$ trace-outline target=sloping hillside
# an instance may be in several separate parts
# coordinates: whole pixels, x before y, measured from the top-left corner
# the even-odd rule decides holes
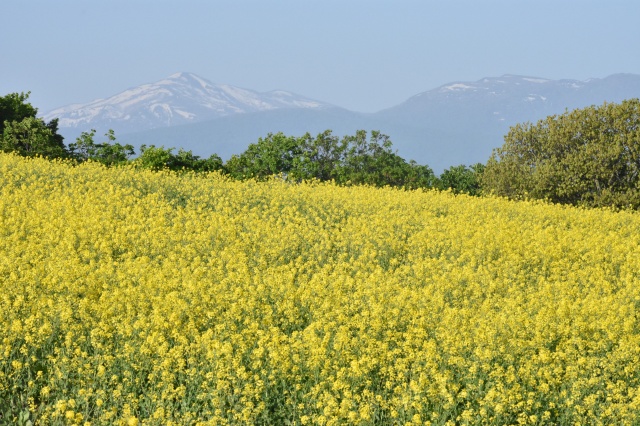
[[[640,292],[640,218],[636,213],[577,209],[535,203],[455,196],[449,193],[316,185],[293,185],[277,180],[262,183],[230,181],[218,175],[177,174],[103,167],[91,162],[76,166],[0,154],[0,394],[0,422],[48,424],[346,424],[540,424],[635,424],[639,422]]]

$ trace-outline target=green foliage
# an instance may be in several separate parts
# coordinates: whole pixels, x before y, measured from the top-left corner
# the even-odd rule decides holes
[[[52,158],[65,157],[67,153],[62,136],[58,134],[58,119],[45,123],[42,119],[36,118],[37,109],[27,102],[30,92],[27,93],[12,93],[0,98],[0,150],[6,152],[15,152],[24,156],[33,156],[40,155]]]
[[[526,197],[548,199],[553,202],[589,206],[633,207],[640,208],[640,100],[632,99],[618,104],[606,103],[598,107],[594,106],[548,117],[535,124],[527,123],[514,126],[505,137],[505,144],[494,152],[487,165],[482,181],[485,191],[513,198]]]
[[[202,159],[191,152],[179,149],[177,154],[173,154],[174,148],[157,147],[154,145],[147,146],[142,144],[141,149],[141,155],[135,160],[135,164],[141,167],[156,170],[166,169],[176,171],[183,171],[192,170],[198,172],[208,172],[222,169],[223,163],[221,159],[218,155],[214,154],[207,159]]]
[[[407,173],[405,179],[404,188],[408,189],[427,188],[432,188],[436,187],[437,179],[432,169],[427,165],[421,165],[411,159],[407,165]]]
[[[392,144],[388,136],[376,131],[371,132],[371,137],[367,142],[367,131],[360,130],[354,135],[345,136],[343,140],[344,148],[343,160],[337,168],[337,182],[341,184],[365,184],[379,186],[389,185],[394,186],[403,186],[403,165],[407,163],[400,157],[391,151]]]
[[[281,132],[276,134],[269,133],[266,138],[259,138],[258,143],[250,144],[246,151],[239,155],[234,156],[226,163],[225,168],[228,174],[237,179],[245,179],[254,178],[262,180],[272,175],[282,173],[287,174],[293,167],[295,158],[300,155],[301,151],[300,142],[297,138],[290,136],[286,136]]]
[[[80,136],[76,140],[76,142],[69,145],[69,150],[72,156],[81,161],[93,160],[109,166],[114,165],[123,164],[127,162],[131,156],[135,154],[134,148],[131,144],[123,145],[117,143],[113,130],[109,130],[105,135],[109,141],[97,144],[94,142],[95,130],[93,129],[89,132],[82,132]]]
[[[324,166],[323,170],[331,170],[331,173],[326,173],[339,184],[348,185],[357,185],[362,184],[376,186],[392,186],[410,188],[431,187],[435,180],[434,172],[427,166],[421,166],[413,161],[408,163],[401,157],[392,151],[392,143],[389,137],[377,131],[373,131],[367,140],[367,132],[363,130],[358,130],[355,135],[347,135],[338,143],[337,138],[333,138],[330,131],[320,134],[316,139],[313,152],[317,151],[318,141],[323,148],[329,146],[331,150],[324,149],[320,158],[312,158],[309,162]]]
[[[307,180],[316,179],[322,181],[329,181],[336,178],[336,169],[340,163],[345,149],[345,144],[340,141],[339,137],[332,135],[332,130],[327,130],[317,135],[315,139],[308,133],[298,139],[300,154],[294,158],[292,167],[290,173],[291,177],[296,180]]]
[[[445,170],[440,176],[437,186],[439,189],[446,190],[450,189],[455,193],[463,193],[475,196],[480,195],[481,189],[480,180],[485,168],[484,164],[478,163],[468,167],[464,165],[455,166]]]
[[[203,159],[198,156],[193,154],[192,151],[186,151],[180,148],[177,154],[170,159],[168,167],[172,170],[192,170],[196,172],[210,172],[220,170],[223,168],[223,160],[216,154],[212,154],[208,159]]]
[[[37,114],[37,109],[27,102],[30,92],[25,93],[11,93],[3,97],[0,97],[0,133],[4,132],[5,122],[19,122],[27,118],[35,118]]]
[[[2,136],[0,140],[0,150],[7,152],[15,152],[24,156],[33,156],[40,155],[51,158],[64,157],[66,154],[65,146],[49,127],[40,119],[32,117],[28,117],[20,121],[5,121]]]
[[[169,168],[173,156],[172,151],[174,148],[165,149],[164,146],[157,147],[154,145],[147,146],[142,144],[141,149],[141,153],[135,162],[139,167],[155,170],[160,170]]]
[[[394,186],[410,188],[429,187],[433,186],[435,179],[433,172],[428,166],[420,166],[413,162],[408,163],[391,150],[392,144],[388,136],[376,131],[371,132],[371,136],[367,140],[367,132],[362,130],[342,138],[333,135],[331,130],[326,130],[314,138],[308,133],[298,138],[285,135],[281,133],[271,134],[248,147],[244,153],[232,157],[225,165],[226,171],[235,179],[264,179],[275,174],[281,174],[289,180],[296,181],[316,179],[322,181],[333,180],[340,184],[363,184],[377,186]]]

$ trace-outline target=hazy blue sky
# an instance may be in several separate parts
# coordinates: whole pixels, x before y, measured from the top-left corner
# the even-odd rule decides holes
[[[0,0],[0,95],[18,91],[32,91],[31,102],[43,112],[64,105],[112,95],[133,86],[154,81],[179,71],[190,71],[212,81],[261,91],[284,89],[361,112],[371,112],[398,104],[413,95],[455,80],[474,81],[490,75],[517,74],[550,78],[599,78],[620,72],[640,74],[640,1],[539,0],[469,1],[282,0],[228,1],[96,0]]]

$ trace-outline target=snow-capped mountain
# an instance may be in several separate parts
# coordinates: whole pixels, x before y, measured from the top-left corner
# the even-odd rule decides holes
[[[93,128],[101,132],[113,128],[117,134],[198,122],[239,113],[266,111],[283,108],[323,108],[330,105],[284,91],[274,91],[262,93],[223,84],[215,84],[192,73],[180,72],[160,81],[131,88],[107,99],[100,99],[84,104],[73,104],[50,111],[43,118],[47,121],[58,117],[60,129],[76,129],[83,131]]]
[[[438,123],[445,117],[458,116],[466,120],[503,123],[510,125],[520,121],[536,121],[552,114],[562,113],[566,109],[573,109],[606,102],[618,102],[627,98],[640,96],[640,76],[631,74],[617,74],[601,79],[589,79],[584,81],[564,79],[558,80],[512,75],[486,78],[473,82],[453,82],[416,95],[399,105],[379,112],[380,116],[402,121],[414,121],[417,117]]]
[[[473,82],[452,82],[414,96],[398,105],[375,114],[376,119],[389,127],[394,144],[405,156],[427,164],[437,170],[459,164],[486,163],[493,149],[502,145],[510,127],[523,122],[536,122],[550,115],[561,114],[568,110],[633,98],[640,98],[640,75],[628,74],[615,74],[604,78],[595,78],[582,81],[566,79],[556,80],[534,77],[511,75],[484,78]]]

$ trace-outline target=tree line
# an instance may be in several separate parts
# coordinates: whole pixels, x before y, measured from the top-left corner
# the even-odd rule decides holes
[[[96,143],[95,131],[84,132],[68,147],[58,133],[58,121],[45,122],[36,117],[37,109],[27,102],[29,93],[13,93],[0,98],[0,151],[52,158],[67,158],[75,162],[96,161],[108,166],[130,164],[147,169],[202,172],[218,171],[236,179],[264,180],[276,174],[291,182],[310,180],[333,181],[341,185],[393,186],[408,189],[433,188],[474,195],[493,194],[514,199],[532,198],[587,207],[640,208],[640,100],[634,99],[583,108],[547,117],[535,123],[522,123],[511,127],[501,147],[495,149],[486,164],[452,166],[437,177],[429,166],[405,160],[394,151],[389,137],[377,131],[368,132],[361,130],[352,135],[338,137],[328,130],[317,135],[289,136],[282,133],[270,134],[249,145],[243,153],[232,156],[226,163],[216,154],[204,159],[186,150],[142,145],[137,158],[133,146],[118,143],[112,130],[107,133],[103,142]]]
[[[58,134],[58,120],[54,119],[48,123],[37,117],[37,110],[28,101],[29,93],[13,93],[0,98],[0,151],[13,152],[26,156],[41,156],[49,158],[67,158],[79,163],[87,161],[96,161],[108,166],[131,164],[147,169],[204,172],[218,171],[239,180],[250,179],[263,180],[277,174],[290,181],[297,182],[308,180],[333,181],[341,185],[363,185],[400,187],[408,189],[428,188],[449,189],[457,193],[480,195],[480,178],[484,167],[481,163],[469,167],[462,165],[446,169],[440,176],[436,176],[430,167],[405,160],[393,151],[390,137],[377,131],[358,130],[354,135],[338,137],[329,129],[313,137],[308,133],[300,137],[290,136],[280,133],[271,133],[248,146],[243,153],[233,156],[225,163],[216,153],[205,159],[185,150],[152,145],[148,146],[142,145],[137,156],[133,145],[117,143],[113,130],[109,131],[102,142],[96,142],[96,130],[84,132],[72,143],[65,145],[62,136]]]

